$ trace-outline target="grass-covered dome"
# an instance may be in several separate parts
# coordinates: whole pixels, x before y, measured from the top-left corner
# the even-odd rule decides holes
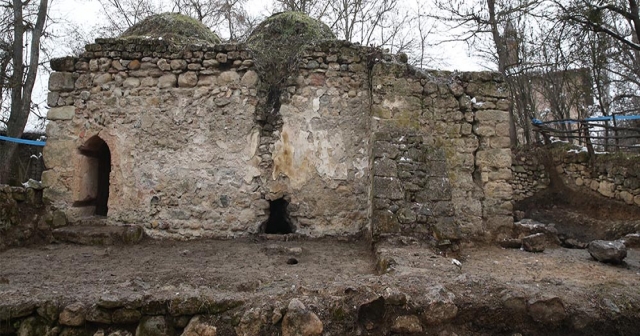
[[[336,38],[332,31],[327,25],[300,12],[289,11],[274,14],[258,25],[249,36],[246,42],[248,47],[252,50],[255,62],[255,67],[264,83],[273,89],[279,86],[291,72],[297,63],[296,59],[301,50],[306,46],[317,41]]]
[[[264,43],[270,45],[289,45],[292,41],[301,41],[309,43],[325,39],[335,39],[336,37],[328,26],[320,21],[312,18],[302,12],[288,11],[274,14],[259,24],[252,32],[247,40],[247,44],[252,45],[259,43]]]
[[[220,38],[212,31],[202,23],[188,16],[177,13],[161,13],[163,14],[152,15],[135,24],[125,31],[120,37],[125,38],[142,37],[161,38],[170,42],[183,44],[187,43],[204,42],[215,44],[221,43]]]

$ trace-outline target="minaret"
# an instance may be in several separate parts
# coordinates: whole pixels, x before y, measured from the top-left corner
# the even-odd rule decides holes
[[[505,46],[507,57],[505,66],[508,69],[519,64],[519,54],[518,56],[519,48],[519,42],[518,33],[515,28],[511,20],[507,20],[504,30],[503,39]]]

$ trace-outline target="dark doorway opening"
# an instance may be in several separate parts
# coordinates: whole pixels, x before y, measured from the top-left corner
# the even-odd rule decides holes
[[[111,170],[111,156],[109,147],[104,140],[96,135],[88,140],[80,149],[80,153],[88,158],[88,160],[85,166],[88,171],[85,174],[89,180],[83,183],[88,186],[87,189],[89,199],[79,202],[78,206],[89,205],[95,205],[95,209],[94,214],[100,216],[106,216],[108,211],[109,187],[110,183],[109,178]]]
[[[107,144],[103,141],[98,151],[98,190],[96,200],[96,215],[106,216],[108,211],[109,185],[109,179],[111,168],[111,160],[110,151]]]
[[[270,211],[268,220],[263,224],[262,232],[269,234],[286,234],[293,233],[294,229],[289,217],[287,210],[288,203],[285,199],[282,198],[270,201]]]

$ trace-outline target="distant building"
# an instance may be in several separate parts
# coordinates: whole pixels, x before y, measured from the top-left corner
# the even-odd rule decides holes
[[[589,116],[590,108],[594,103],[593,86],[590,68],[579,68],[559,69],[557,65],[545,67],[524,64],[520,57],[520,39],[513,23],[509,20],[505,25],[503,36],[507,55],[506,72],[511,75],[511,85],[516,86],[517,96],[514,102],[514,108],[524,110],[528,116],[527,120],[522,120],[521,123],[529,123],[533,118],[545,121],[569,119],[583,119]],[[575,128],[577,124],[565,123],[560,123],[556,125],[562,129]]]

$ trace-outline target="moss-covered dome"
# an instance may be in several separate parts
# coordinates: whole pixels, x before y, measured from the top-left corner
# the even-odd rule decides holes
[[[289,11],[275,14],[265,20],[254,29],[247,40],[247,46],[252,50],[256,69],[263,82],[273,90],[281,85],[297,64],[297,56],[306,45],[322,40],[335,39],[335,36],[327,25],[300,12]]]
[[[271,45],[289,45],[293,39],[310,43],[320,40],[327,39],[335,39],[336,37],[328,26],[320,21],[312,18],[302,12],[289,11],[274,14],[259,24],[252,32],[247,40],[248,45],[265,42]]]
[[[183,44],[187,43],[204,42],[216,44],[221,42],[220,38],[206,26],[200,22],[188,16],[177,13],[161,13],[163,14],[152,15],[132,26],[123,33],[120,37],[125,38],[144,37],[161,38],[170,42]]]

